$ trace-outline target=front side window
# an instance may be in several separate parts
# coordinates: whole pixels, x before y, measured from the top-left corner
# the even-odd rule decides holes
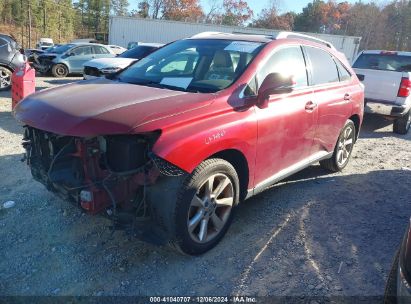
[[[55,48],[51,50],[51,53],[60,54],[62,54],[69,50],[75,46],[74,44],[65,44],[67,45],[62,45]]]
[[[311,62],[312,85],[317,85],[331,83],[335,82],[339,82],[339,77],[336,64],[330,54],[327,52],[318,48],[310,47],[305,47],[306,50]]]
[[[251,61],[258,53],[265,44],[257,42],[210,39],[187,39],[175,42],[155,51],[131,66],[117,76],[119,81],[144,85],[163,87],[178,90],[200,92],[216,92],[226,88],[233,83],[240,77]]]
[[[296,83],[295,87],[297,88],[306,86],[308,85],[307,78],[307,74],[305,62],[301,48],[298,46],[293,46],[281,49],[277,51],[269,58],[267,62],[259,72],[258,75],[258,81],[260,85],[268,74],[275,73],[279,73],[286,76],[293,76]]]

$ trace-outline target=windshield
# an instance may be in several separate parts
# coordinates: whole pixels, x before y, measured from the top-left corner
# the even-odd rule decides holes
[[[196,92],[216,92],[230,86],[244,71],[251,61],[263,47],[262,43],[256,42],[225,40],[188,39],[175,42],[164,47],[154,52],[131,66],[117,76],[119,81],[136,84],[168,88],[178,90]]]
[[[59,46],[55,48],[50,51],[51,53],[62,54],[76,45],[72,44],[67,44],[65,45]]]
[[[411,72],[411,56],[407,56],[392,54],[362,54],[356,61],[353,66],[354,68],[367,69],[380,70],[402,72]]]
[[[156,49],[156,47],[148,46],[137,46],[133,48],[124,52],[117,57],[126,58],[140,59],[146,56],[154,50]]]

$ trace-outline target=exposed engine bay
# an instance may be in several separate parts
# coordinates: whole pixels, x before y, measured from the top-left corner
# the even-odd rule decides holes
[[[24,135],[23,144],[26,151],[25,158],[34,178],[46,186],[48,190],[54,192],[63,198],[73,201],[90,213],[95,214],[106,210],[108,214],[126,213],[138,217],[146,217],[150,211],[146,198],[146,187],[154,185],[161,176],[182,176],[185,172],[166,161],[154,155],[151,151],[153,144],[160,135],[160,131],[142,135],[114,135],[85,138],[58,135],[26,126]]]

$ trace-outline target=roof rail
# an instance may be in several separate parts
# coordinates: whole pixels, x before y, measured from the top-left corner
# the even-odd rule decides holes
[[[205,32],[201,32],[196,34],[190,37],[193,38],[198,38],[205,37],[211,35],[228,34],[230,33],[221,32],[211,31],[207,31]]]
[[[331,43],[321,39],[311,36],[303,34],[292,32],[286,32],[285,31],[278,33],[275,37],[275,39],[279,39],[292,38],[302,39],[311,41],[323,44],[332,49],[336,49],[335,48]]]

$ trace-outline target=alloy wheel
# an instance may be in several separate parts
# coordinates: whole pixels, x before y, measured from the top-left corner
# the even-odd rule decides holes
[[[349,125],[344,129],[343,133],[338,142],[337,159],[338,166],[342,167],[345,165],[349,158],[353,148],[354,138],[354,132],[353,128]]]
[[[4,89],[9,87],[11,84],[11,72],[5,68],[4,67],[0,67],[0,89]]]
[[[190,237],[197,243],[205,243],[214,239],[221,231],[225,226],[229,218],[234,201],[234,189],[233,184],[229,177],[224,174],[219,173],[211,176],[199,187],[191,202],[188,214],[187,222],[187,226]]]

